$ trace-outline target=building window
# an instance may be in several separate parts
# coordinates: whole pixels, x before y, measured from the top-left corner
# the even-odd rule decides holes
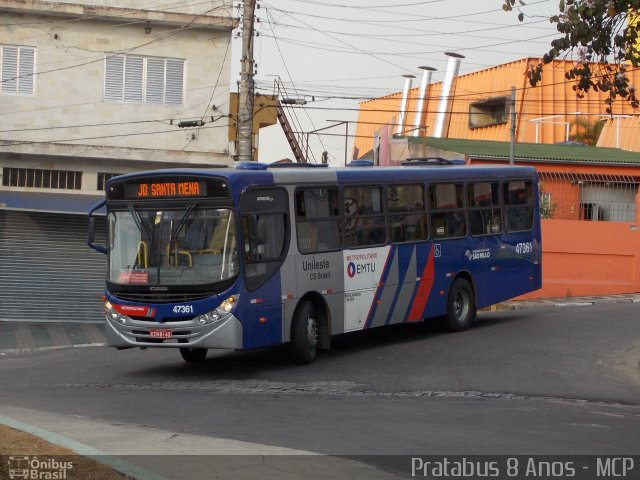
[[[3,170],[2,182],[3,186],[16,187],[46,188],[55,189],[80,190],[82,181],[82,172],[78,171],[48,170],[41,169],[9,168],[5,167]]]
[[[34,78],[35,48],[31,47],[0,45],[0,73],[1,83],[0,92],[7,94],[18,95],[34,95]]]
[[[469,129],[485,127],[507,123],[507,118],[509,111],[508,97],[498,97],[479,102],[471,103],[469,107]]]
[[[105,84],[104,99],[108,101],[132,103],[143,103],[163,105],[183,105],[184,75],[184,60],[167,58],[134,56],[135,55],[106,55],[105,60]]]
[[[613,181],[603,182],[586,182],[582,181],[578,183],[579,189],[580,212],[579,219],[583,220],[600,221],[629,222],[634,222],[636,217],[636,200],[638,189],[637,185],[629,183],[618,183]]]
[[[111,173],[99,172],[97,178],[97,190],[100,191],[104,190],[107,181],[114,177],[121,175],[121,173]]]

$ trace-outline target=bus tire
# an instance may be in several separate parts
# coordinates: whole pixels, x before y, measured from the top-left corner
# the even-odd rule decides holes
[[[182,357],[186,362],[192,363],[203,362],[207,354],[208,350],[203,348],[180,348],[180,353]]]
[[[292,323],[290,349],[291,347],[291,356],[293,363],[300,364],[308,364],[314,361],[317,355],[318,343],[318,324],[312,303],[307,300],[300,303],[297,309]]]
[[[456,332],[468,329],[476,318],[476,304],[473,289],[469,282],[463,278],[457,278],[453,283],[450,289],[447,302],[447,314],[445,318],[445,326],[447,330]]]

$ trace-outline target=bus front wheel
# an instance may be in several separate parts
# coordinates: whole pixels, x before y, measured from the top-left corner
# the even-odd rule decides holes
[[[204,360],[207,354],[208,349],[198,348],[180,348],[180,353],[183,359],[187,362],[192,363],[205,361]]]
[[[449,292],[447,307],[447,314],[445,320],[445,325],[449,331],[462,331],[468,329],[476,318],[476,306],[473,288],[467,280],[463,278],[459,278],[454,281]]]
[[[317,355],[318,337],[318,325],[312,303],[309,301],[303,301],[298,307],[292,323],[291,338],[291,351],[292,361],[297,364],[308,364],[314,361]]]

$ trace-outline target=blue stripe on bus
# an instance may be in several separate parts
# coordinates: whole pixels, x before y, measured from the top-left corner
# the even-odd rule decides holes
[[[399,275],[398,282],[389,313],[385,321],[385,325],[389,325],[394,315],[398,299],[403,288],[405,280],[410,268],[411,259],[416,248],[416,244],[408,245],[400,246],[396,249],[398,258],[398,263]]]
[[[391,245],[386,259],[382,274],[375,292],[365,324],[363,328],[365,329],[370,328],[378,306],[378,302],[379,302],[385,287],[392,263],[393,258],[397,249],[396,245]]]

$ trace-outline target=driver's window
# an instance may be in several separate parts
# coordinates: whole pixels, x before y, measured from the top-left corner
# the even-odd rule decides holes
[[[248,214],[243,217],[243,229],[245,241],[244,247],[246,263],[256,263],[265,262],[279,259],[283,253],[285,238],[285,214]]]
[[[248,289],[254,290],[265,282],[280,268],[286,252],[288,237],[288,193],[282,189],[260,189],[258,190],[251,190],[243,194],[241,201],[241,211],[243,242],[243,249],[245,264],[245,277]]]

